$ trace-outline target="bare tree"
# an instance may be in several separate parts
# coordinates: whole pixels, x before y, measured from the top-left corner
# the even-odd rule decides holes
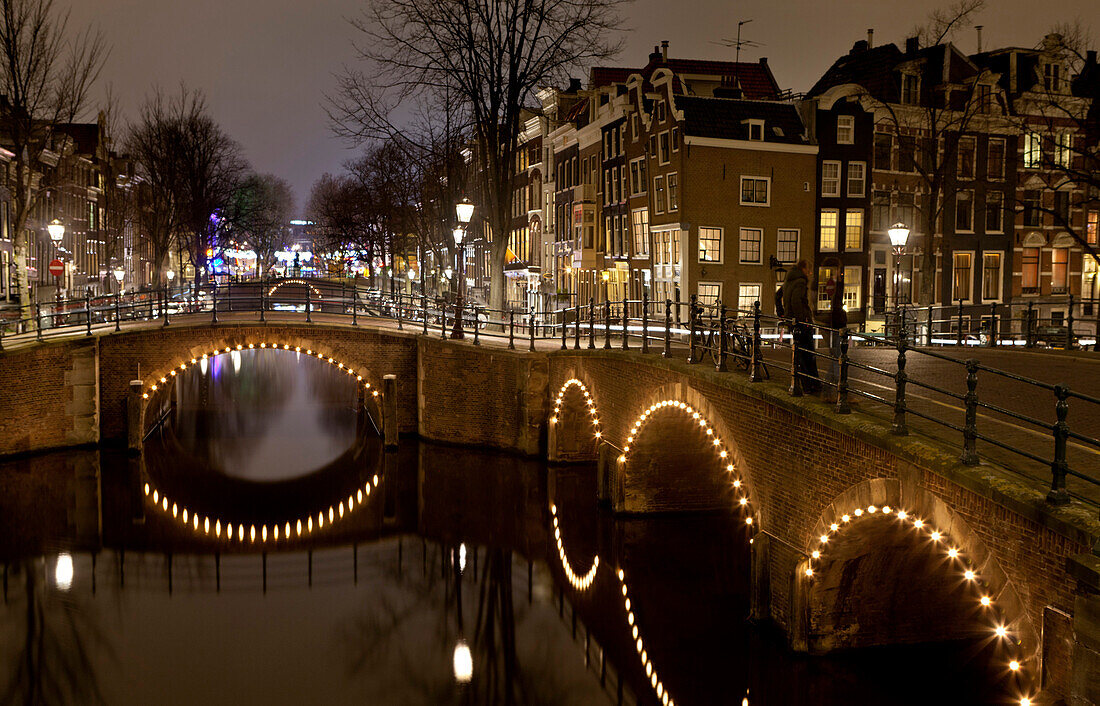
[[[368,262],[373,262],[374,256],[382,250],[370,227],[366,207],[367,199],[360,185],[348,175],[334,175],[326,173],[315,182],[312,188],[306,212],[321,232],[320,250],[332,252],[354,251]]]
[[[22,318],[30,319],[30,297],[27,264],[33,232],[26,229],[28,218],[37,205],[42,191],[40,166],[43,156],[54,149],[58,127],[75,121],[87,107],[89,90],[97,79],[109,52],[101,33],[89,27],[75,34],[69,31],[69,13],[55,10],[54,0],[0,0],[0,91],[7,100],[0,108],[0,140],[14,153],[11,197],[16,265]]]
[[[441,3],[434,0],[376,0],[352,23],[365,37],[357,47],[359,57],[369,65],[366,70],[345,72],[337,95],[330,100],[329,112],[339,133],[353,139],[381,138],[392,134],[391,114],[434,93],[448,92],[455,97],[448,109],[461,115],[471,127],[476,164],[473,170],[479,189],[479,216],[491,239],[490,305],[499,308],[503,303],[503,271],[508,240],[520,114],[539,88],[562,81],[571,69],[613,56],[621,46],[617,38],[622,27],[618,11],[628,0],[469,0]]]
[[[270,174],[251,174],[243,180],[233,196],[228,216],[233,228],[243,236],[256,254],[256,274],[261,277],[273,261],[275,252],[284,242],[287,226],[293,206],[293,194],[290,186],[285,180]]]
[[[107,280],[111,280],[110,271],[114,266],[122,266],[126,236],[133,236],[138,217],[136,185],[131,160],[116,152],[124,147],[121,133],[121,123],[117,98],[109,88],[102,117],[104,121],[107,158],[102,166],[104,206],[105,217],[101,227],[104,249],[104,261],[108,267]]]

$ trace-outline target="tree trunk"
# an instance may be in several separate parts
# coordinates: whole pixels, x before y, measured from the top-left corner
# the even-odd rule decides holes
[[[37,322],[34,318],[31,297],[29,278],[27,266],[29,249],[26,234],[24,233],[17,237],[14,250],[14,260],[17,276],[17,283],[19,290],[19,302],[20,318],[29,322],[27,327],[29,331],[37,328]]]
[[[928,306],[934,304],[935,284],[939,275],[936,266],[936,252],[937,248],[935,214],[938,206],[939,194],[938,188],[933,187],[928,194],[928,202],[922,210],[922,225],[925,234],[923,251],[921,259],[921,281],[919,299],[920,306]]]

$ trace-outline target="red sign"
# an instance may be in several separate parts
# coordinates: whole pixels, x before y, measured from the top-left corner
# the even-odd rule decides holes
[[[836,283],[833,278],[829,278],[826,283],[825,288],[826,294],[830,299],[834,296],[836,289]]]
[[[55,277],[61,277],[64,273],[64,265],[60,259],[53,259],[48,266],[48,270],[49,274]]]

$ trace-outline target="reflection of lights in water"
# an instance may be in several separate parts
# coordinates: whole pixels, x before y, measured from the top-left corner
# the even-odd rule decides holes
[[[466,558],[467,554],[466,545],[462,543],[459,548],[459,567],[460,571],[464,571],[466,564]]]
[[[231,351],[230,356],[233,366],[234,373],[239,373],[241,366],[241,356],[240,352],[235,350],[236,351]]]
[[[204,355],[200,362],[200,368],[202,375],[206,375],[208,371],[208,361],[206,356]]]
[[[460,639],[454,648],[453,663],[454,675],[457,682],[462,683],[468,683],[472,678],[473,667],[472,656],[469,648],[465,641]]]
[[[61,553],[58,557],[55,569],[55,581],[58,588],[66,592],[71,586],[74,574],[73,561],[71,555],[67,553]]]

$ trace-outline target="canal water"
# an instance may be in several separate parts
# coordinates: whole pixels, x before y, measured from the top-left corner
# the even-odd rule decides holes
[[[0,559],[3,563],[3,602],[0,606],[0,703],[27,704],[482,704],[930,704],[1006,703],[998,674],[978,642],[855,651],[820,658],[792,655],[774,630],[748,622],[748,534],[732,513],[620,519],[597,507],[594,467],[555,467],[505,454],[409,441],[384,453],[370,417],[357,412],[356,391],[332,366],[285,351],[246,351],[216,357],[179,377],[171,412],[139,458],[108,450],[85,450],[34,456],[0,464]]]

